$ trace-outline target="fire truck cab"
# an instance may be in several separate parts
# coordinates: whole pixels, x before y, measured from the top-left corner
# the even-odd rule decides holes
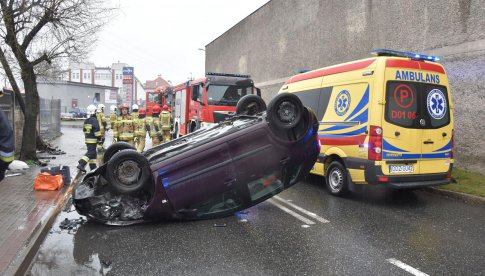
[[[162,87],[158,87],[152,92],[147,92],[146,95],[146,110],[148,115],[151,115],[152,113],[153,106],[157,104],[161,107],[164,105],[166,105],[170,107],[173,105],[173,96],[172,87],[168,86],[160,86]]]
[[[176,137],[190,133],[202,128],[206,127],[224,120],[230,115],[235,112],[237,103],[241,97],[251,94],[261,95],[260,89],[256,88],[252,80],[249,75],[218,73],[207,73],[206,77],[201,78],[186,82],[173,87],[173,92],[175,96],[175,100],[172,107],[174,118],[174,125],[173,130]]]

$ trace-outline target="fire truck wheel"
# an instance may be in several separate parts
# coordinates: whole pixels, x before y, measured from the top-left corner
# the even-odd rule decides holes
[[[113,189],[120,194],[130,194],[141,190],[150,183],[150,168],[148,160],[141,154],[134,150],[124,150],[115,154],[107,164],[106,176]]]
[[[241,98],[237,103],[236,112],[237,115],[255,115],[266,110],[266,105],[263,99],[259,96],[250,94],[251,95],[246,95]]]
[[[114,155],[118,152],[124,150],[133,149],[131,150],[136,150],[136,148],[130,144],[125,142],[118,142],[109,146],[107,150],[105,152],[103,156],[103,163],[107,163],[112,157]]]
[[[270,125],[279,129],[283,129],[285,130],[290,129],[296,126],[301,122],[303,117],[304,107],[300,99],[295,95],[291,93],[283,93],[275,96],[271,101],[268,106],[267,115],[267,120],[269,121]]]

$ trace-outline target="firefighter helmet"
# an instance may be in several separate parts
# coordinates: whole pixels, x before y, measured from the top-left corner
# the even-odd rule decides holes
[[[87,109],[87,114],[90,115],[94,115],[96,113],[97,107],[94,105],[92,104],[88,106]]]
[[[125,103],[120,105],[120,109],[127,108],[125,109],[129,109],[129,106]]]
[[[99,104],[97,108],[97,112],[100,113],[104,112],[105,105],[103,104]]]
[[[117,108],[115,105],[111,105],[110,108],[111,111],[114,112],[118,109]]]
[[[164,111],[168,111],[168,106],[166,105],[164,105],[162,109]]]
[[[159,105],[154,105],[152,111],[154,113],[160,113],[161,110]]]
[[[146,113],[146,109],[142,107],[142,108],[139,109],[139,114],[141,115],[145,115]]]
[[[137,104],[133,104],[132,106],[132,110],[134,111],[138,111],[139,108]]]

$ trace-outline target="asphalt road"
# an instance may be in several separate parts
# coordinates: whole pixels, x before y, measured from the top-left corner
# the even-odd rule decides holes
[[[95,275],[100,274],[125,275],[394,275],[485,275],[485,213],[483,207],[473,206],[422,191],[410,192],[395,192],[378,186],[358,191],[345,199],[330,196],[319,182],[321,178],[313,177],[306,181],[298,184],[274,198],[236,215],[220,219],[188,222],[164,222],[122,227],[102,225],[90,222],[80,225],[77,231],[59,231],[59,223],[65,218],[75,218],[80,216],[75,212],[62,212],[40,249],[29,271],[28,275]]]

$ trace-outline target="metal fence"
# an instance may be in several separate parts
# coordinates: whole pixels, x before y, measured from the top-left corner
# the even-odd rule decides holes
[[[44,99],[40,98],[40,108],[37,126],[41,137],[45,140],[50,140],[61,135],[61,130],[60,132],[61,124],[60,116],[61,106],[61,100],[57,99]],[[4,97],[0,97],[0,108],[6,115],[14,131],[15,145],[16,152],[20,151],[23,129],[23,116],[18,105],[15,100],[12,91],[5,91]]]
[[[46,140],[50,140],[57,137],[61,135],[61,130],[60,132],[61,124],[61,99],[46,99],[40,98],[40,110],[38,118],[39,122],[38,126],[41,137]]]

